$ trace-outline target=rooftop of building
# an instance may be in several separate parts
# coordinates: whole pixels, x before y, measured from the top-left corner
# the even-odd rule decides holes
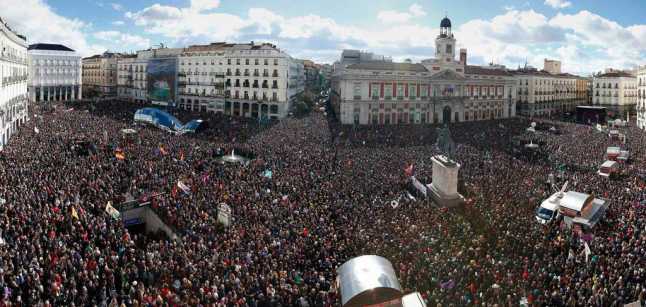
[[[372,62],[367,62],[355,64],[348,65],[345,69],[358,70],[377,70],[398,71],[421,72],[429,72],[424,66],[420,64],[402,63],[389,62],[377,61]]]
[[[466,65],[465,70],[465,74],[470,75],[483,75],[504,76],[513,76],[509,72],[503,69],[493,68],[489,68],[481,66]]]
[[[586,79],[586,78],[572,74],[568,73],[553,74],[547,71],[543,70],[539,70],[535,68],[521,68],[516,70],[512,70],[508,71],[513,75],[521,75],[536,76],[540,76],[558,78],[581,79]]]
[[[598,75],[597,78],[609,78],[628,77],[634,77],[634,76],[626,72],[620,71],[612,71],[614,72],[609,72]]]
[[[106,51],[102,54],[99,54],[88,57],[83,58],[83,60],[93,59],[100,58],[111,58],[122,57],[123,55],[124,54]]]
[[[62,51],[71,51],[73,52],[74,50],[66,46],[59,44],[39,43],[35,43],[37,44],[33,44],[28,47],[28,50],[43,50]]]
[[[238,43],[216,42],[204,45],[190,45],[182,50],[185,52],[215,51],[228,49],[243,50],[254,50],[271,49],[279,51],[279,49],[274,45],[270,43],[262,43],[258,44],[252,41],[249,43]]]

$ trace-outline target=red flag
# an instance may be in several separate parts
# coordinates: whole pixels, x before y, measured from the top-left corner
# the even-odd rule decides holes
[[[178,190],[177,185],[174,185],[171,191],[171,196],[174,198],[178,197],[177,196]]]
[[[309,233],[308,229],[306,228],[304,228],[303,231],[303,236],[307,237]]]
[[[404,169],[405,175],[409,177],[413,176],[414,171],[414,167],[413,164],[410,164],[409,166]]]

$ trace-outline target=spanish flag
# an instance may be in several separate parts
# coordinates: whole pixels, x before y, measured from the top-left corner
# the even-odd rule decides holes
[[[79,218],[78,214],[75,208],[73,207],[72,206],[71,216],[76,219],[78,220]]]
[[[161,144],[159,147],[159,149],[162,154],[163,155],[167,155],[167,152]]]
[[[115,155],[116,158],[120,160],[125,160],[125,156],[123,152],[116,152]]]
[[[179,157],[180,161],[184,161],[185,157],[184,155],[184,151],[182,150],[180,151],[180,155]]]

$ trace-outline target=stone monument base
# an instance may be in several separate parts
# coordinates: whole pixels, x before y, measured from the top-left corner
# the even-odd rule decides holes
[[[430,196],[438,207],[454,207],[464,203],[464,197],[458,193],[457,187],[458,185],[458,175],[460,164],[459,164],[445,156],[441,155],[438,155],[431,158],[433,165],[433,170],[432,181],[429,187]]]
[[[456,207],[461,205],[465,203],[465,198],[461,194],[457,194],[450,196],[444,195],[439,191],[431,184],[428,189],[429,193],[428,193],[431,198],[436,206],[442,208],[452,207]]]

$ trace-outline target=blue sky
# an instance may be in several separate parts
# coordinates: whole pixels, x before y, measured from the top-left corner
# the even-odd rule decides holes
[[[525,62],[540,67],[544,58],[561,59],[566,72],[585,74],[609,67],[624,68],[646,64],[646,4],[644,0],[484,0],[420,0],[416,1],[358,0],[297,1],[285,0],[260,1],[242,0],[0,0],[0,16],[26,35],[30,42],[55,42],[67,44],[85,56],[106,51],[135,51],[162,42],[171,47],[222,41],[234,42],[265,41],[274,43],[294,56],[329,63],[337,59],[342,48],[356,48],[390,56],[397,60],[409,58],[415,61],[432,57],[440,20],[446,13],[451,19],[459,47],[468,49],[469,63],[482,64],[493,62],[513,67]]]

